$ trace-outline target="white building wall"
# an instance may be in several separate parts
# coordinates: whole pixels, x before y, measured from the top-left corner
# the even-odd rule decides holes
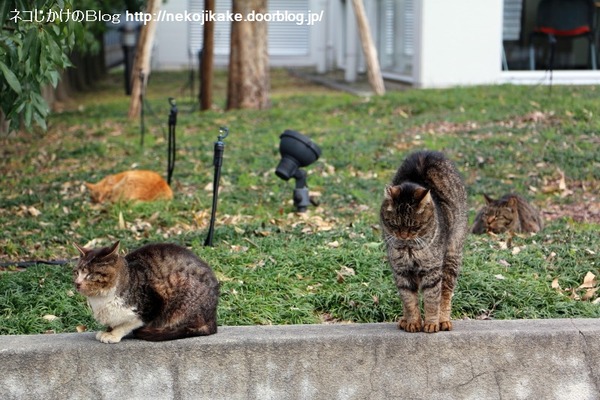
[[[188,51],[188,23],[172,21],[174,22],[158,22],[156,28],[154,47],[152,57],[152,70],[179,69],[188,66],[190,61]],[[166,2],[161,2],[160,9],[166,12],[173,13],[183,13],[187,5],[187,0],[170,0]]]
[[[416,24],[414,70],[414,84],[419,87],[444,87],[460,85],[490,84],[498,81],[501,73],[502,28],[503,0],[419,0],[416,6]]]

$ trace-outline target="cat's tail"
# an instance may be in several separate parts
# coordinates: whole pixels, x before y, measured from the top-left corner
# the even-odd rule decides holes
[[[160,327],[144,326],[133,331],[134,337],[144,340],[151,341],[163,341],[180,339],[189,337],[210,335],[217,332],[217,328],[216,323],[212,324],[206,324],[199,327],[196,326],[192,327],[188,326],[170,327]]]

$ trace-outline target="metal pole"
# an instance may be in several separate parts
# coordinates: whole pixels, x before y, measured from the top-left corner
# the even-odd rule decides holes
[[[140,108],[141,130],[141,142],[140,144],[143,148],[144,142],[145,129],[144,118],[144,89],[145,91],[144,84],[144,73],[141,69],[140,72],[139,77],[140,81]]]
[[[220,133],[217,141],[214,146],[214,156],[213,161],[214,169],[213,192],[213,196],[211,216],[209,230],[207,237],[204,244],[206,246],[213,246],[213,239],[215,218],[217,205],[220,174],[223,159],[224,147],[225,145],[223,141],[229,134],[229,130],[225,127],[221,127],[219,130]]]
[[[171,184],[171,179],[173,174],[175,162],[176,152],[176,140],[175,131],[177,120],[177,115],[178,111],[175,100],[174,98],[169,98],[169,103],[171,107],[170,113],[168,121],[168,158],[167,177],[167,181],[170,186]]]

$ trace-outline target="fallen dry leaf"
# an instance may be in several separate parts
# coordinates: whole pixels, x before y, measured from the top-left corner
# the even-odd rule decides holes
[[[124,220],[122,211],[119,211],[118,228],[122,230],[126,229],[125,221]]]
[[[565,176],[563,171],[559,170],[560,178],[558,183],[558,187],[561,192],[567,190],[567,184],[566,186]]]
[[[594,288],[586,290],[585,294],[580,298],[585,301],[591,300],[594,296],[594,295],[599,288],[595,287],[597,288]]]
[[[556,193],[560,195],[560,197],[564,197],[572,195],[573,191],[568,188],[564,172],[559,168],[557,168],[558,178],[544,178],[545,183],[542,188],[542,192],[546,194]]]
[[[594,288],[598,282],[595,279],[596,276],[591,272],[588,272],[585,276],[583,282],[578,288],[579,289],[585,289]]]
[[[101,240],[102,239],[94,238],[88,242],[82,247],[87,248],[94,248],[98,246],[100,244]]]
[[[337,271],[337,282],[340,283],[344,282],[346,276],[354,276],[356,271],[352,268],[343,265],[339,271]]]
[[[569,298],[570,298],[573,300],[577,301],[581,300],[581,298],[577,292],[576,293],[575,289],[569,289],[565,291],[568,292],[570,292]]]
[[[214,271],[216,277],[218,281],[223,282],[233,281],[233,279],[228,277],[219,271]]]
[[[245,252],[249,249],[247,246],[235,245],[231,245],[230,247],[233,252],[240,253]]]
[[[48,321],[51,322],[59,318],[59,317],[49,314],[47,314],[42,317],[43,319]]]
[[[30,215],[30,216],[37,217],[42,214],[38,209],[32,206],[26,207],[28,206],[21,205],[21,210]]]

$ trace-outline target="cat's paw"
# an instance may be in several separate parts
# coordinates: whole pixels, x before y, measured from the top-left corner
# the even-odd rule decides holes
[[[422,328],[421,323],[419,320],[409,323],[406,319],[401,319],[398,324],[399,329],[406,331],[411,333],[420,332]]]
[[[425,323],[423,329],[424,332],[429,333],[435,333],[439,331],[440,329],[440,324],[436,323]]]
[[[103,343],[117,343],[121,341],[122,337],[123,336],[116,335],[111,332],[107,332],[101,331],[97,333],[96,338],[99,341]]]
[[[451,331],[453,327],[452,326],[452,322],[450,321],[443,321],[438,325],[440,325],[439,330],[442,331]]]

